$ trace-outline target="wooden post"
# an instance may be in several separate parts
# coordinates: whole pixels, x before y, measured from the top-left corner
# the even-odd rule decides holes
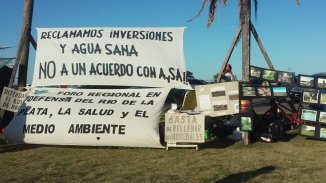
[[[24,14],[23,19],[24,19],[22,28],[21,32],[19,45],[16,54],[16,59],[13,68],[8,87],[12,88],[13,84],[14,84],[15,78],[17,72],[18,66],[19,64],[19,71],[18,86],[26,86],[27,74],[28,59],[29,45],[29,36],[31,29],[32,17],[34,0],[25,0],[24,5]],[[3,119],[5,114],[5,110],[0,109],[0,127],[3,127]]]
[[[242,29],[242,75],[242,80],[245,81],[249,81],[249,75],[250,55],[250,20],[251,10],[250,12],[251,5],[250,0],[241,0],[240,9],[240,22]]]
[[[225,58],[220,70],[220,73],[219,71],[218,76],[216,80],[219,82],[225,67],[227,63],[228,63],[233,51],[236,44],[240,36],[241,31],[241,27],[240,25],[231,44],[231,47],[230,47],[226,57]]]
[[[13,69],[10,79],[8,86],[9,87],[11,88],[13,85],[17,71],[19,64],[20,59],[21,61],[21,56],[25,41],[25,37],[23,36],[27,30],[25,25],[24,27],[23,25],[22,33],[21,31],[21,37],[18,48],[16,54],[16,58],[15,62],[13,66]]]
[[[20,60],[19,70],[18,81],[18,85],[19,87],[23,87],[26,86],[27,79],[28,63],[29,52],[30,44],[31,26],[32,22],[33,8],[34,0],[25,0],[24,11],[24,27],[25,25],[27,30],[23,36],[24,37],[25,37],[23,45],[24,45],[23,48]]]
[[[275,70],[273,65],[263,45],[260,39],[256,30],[255,29],[254,25],[250,22],[250,29],[253,34],[258,45],[268,65],[270,69]]]
[[[251,0],[240,0],[240,22],[242,29],[242,76],[242,80],[245,81],[249,81],[249,75],[250,55],[250,27],[251,7]],[[249,144],[249,136],[248,132],[244,132],[244,144],[247,145]]]

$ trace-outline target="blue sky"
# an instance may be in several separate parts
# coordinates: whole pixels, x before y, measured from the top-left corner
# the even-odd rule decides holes
[[[187,27],[184,36],[184,52],[187,69],[193,72],[196,78],[211,80],[220,69],[238,27],[238,0],[229,0],[227,7],[219,7],[215,21],[210,29],[206,28],[207,18],[207,7],[201,16],[191,22],[186,22],[196,15],[200,7],[202,0],[34,0],[34,9],[32,33],[36,40],[36,28],[59,27]],[[319,72],[326,72],[326,23],[325,0],[301,0],[301,6],[297,6],[294,0],[258,0],[258,19],[253,18],[253,23],[275,68],[284,71],[291,71],[297,74],[311,74]],[[0,46],[18,46],[23,17],[23,0],[0,0]],[[266,62],[252,35],[251,65],[268,68]],[[230,62],[236,75],[241,79],[241,41],[236,47],[231,57]],[[31,46],[28,81],[31,82],[35,56],[35,52]],[[17,47],[5,50],[0,50],[0,57],[15,57]]]

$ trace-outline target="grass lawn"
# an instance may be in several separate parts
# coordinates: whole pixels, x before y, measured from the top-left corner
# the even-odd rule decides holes
[[[201,150],[197,151],[193,148],[171,148],[168,152],[164,149],[96,147],[54,146],[30,145],[14,145],[6,144],[2,141],[0,147],[0,171],[1,182],[116,182],[326,182],[326,142],[306,139],[300,136],[295,136],[287,142],[279,142],[270,144],[259,142],[245,146],[242,141],[235,142],[227,139],[219,139],[199,145]]]

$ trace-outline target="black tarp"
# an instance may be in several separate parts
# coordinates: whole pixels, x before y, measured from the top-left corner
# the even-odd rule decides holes
[[[1,95],[4,87],[4,86],[8,86],[11,75],[13,69],[6,66],[4,66],[0,68],[0,93]]]
[[[6,66],[4,66],[0,68],[0,97],[5,86],[8,86],[11,75],[13,69]],[[0,126],[0,130],[3,127],[5,127],[13,117],[13,115],[14,113],[9,111],[5,111],[3,118],[4,119],[0,119],[1,122]]]

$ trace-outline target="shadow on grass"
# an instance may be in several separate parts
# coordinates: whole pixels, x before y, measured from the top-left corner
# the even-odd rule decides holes
[[[89,146],[71,145],[56,145],[38,144],[6,144],[0,143],[0,154],[5,153],[16,152],[21,151],[38,148],[43,147],[65,148],[70,149],[152,149],[154,148],[142,147],[132,147],[114,146]]]
[[[241,173],[232,174],[222,179],[215,182],[216,183],[225,183],[242,182],[246,182],[260,175],[268,173],[273,171],[277,168],[274,166],[266,166],[264,167],[263,167],[253,171],[239,172]]]
[[[27,150],[32,149],[38,148],[43,146],[43,145],[27,144],[3,144],[1,145],[0,146],[0,154],[4,153],[15,152]]]
[[[230,140],[232,139],[222,138],[217,138],[217,139],[205,142],[206,143],[200,144],[198,145],[199,149],[212,148],[225,148],[232,145],[236,143],[238,141]]]

